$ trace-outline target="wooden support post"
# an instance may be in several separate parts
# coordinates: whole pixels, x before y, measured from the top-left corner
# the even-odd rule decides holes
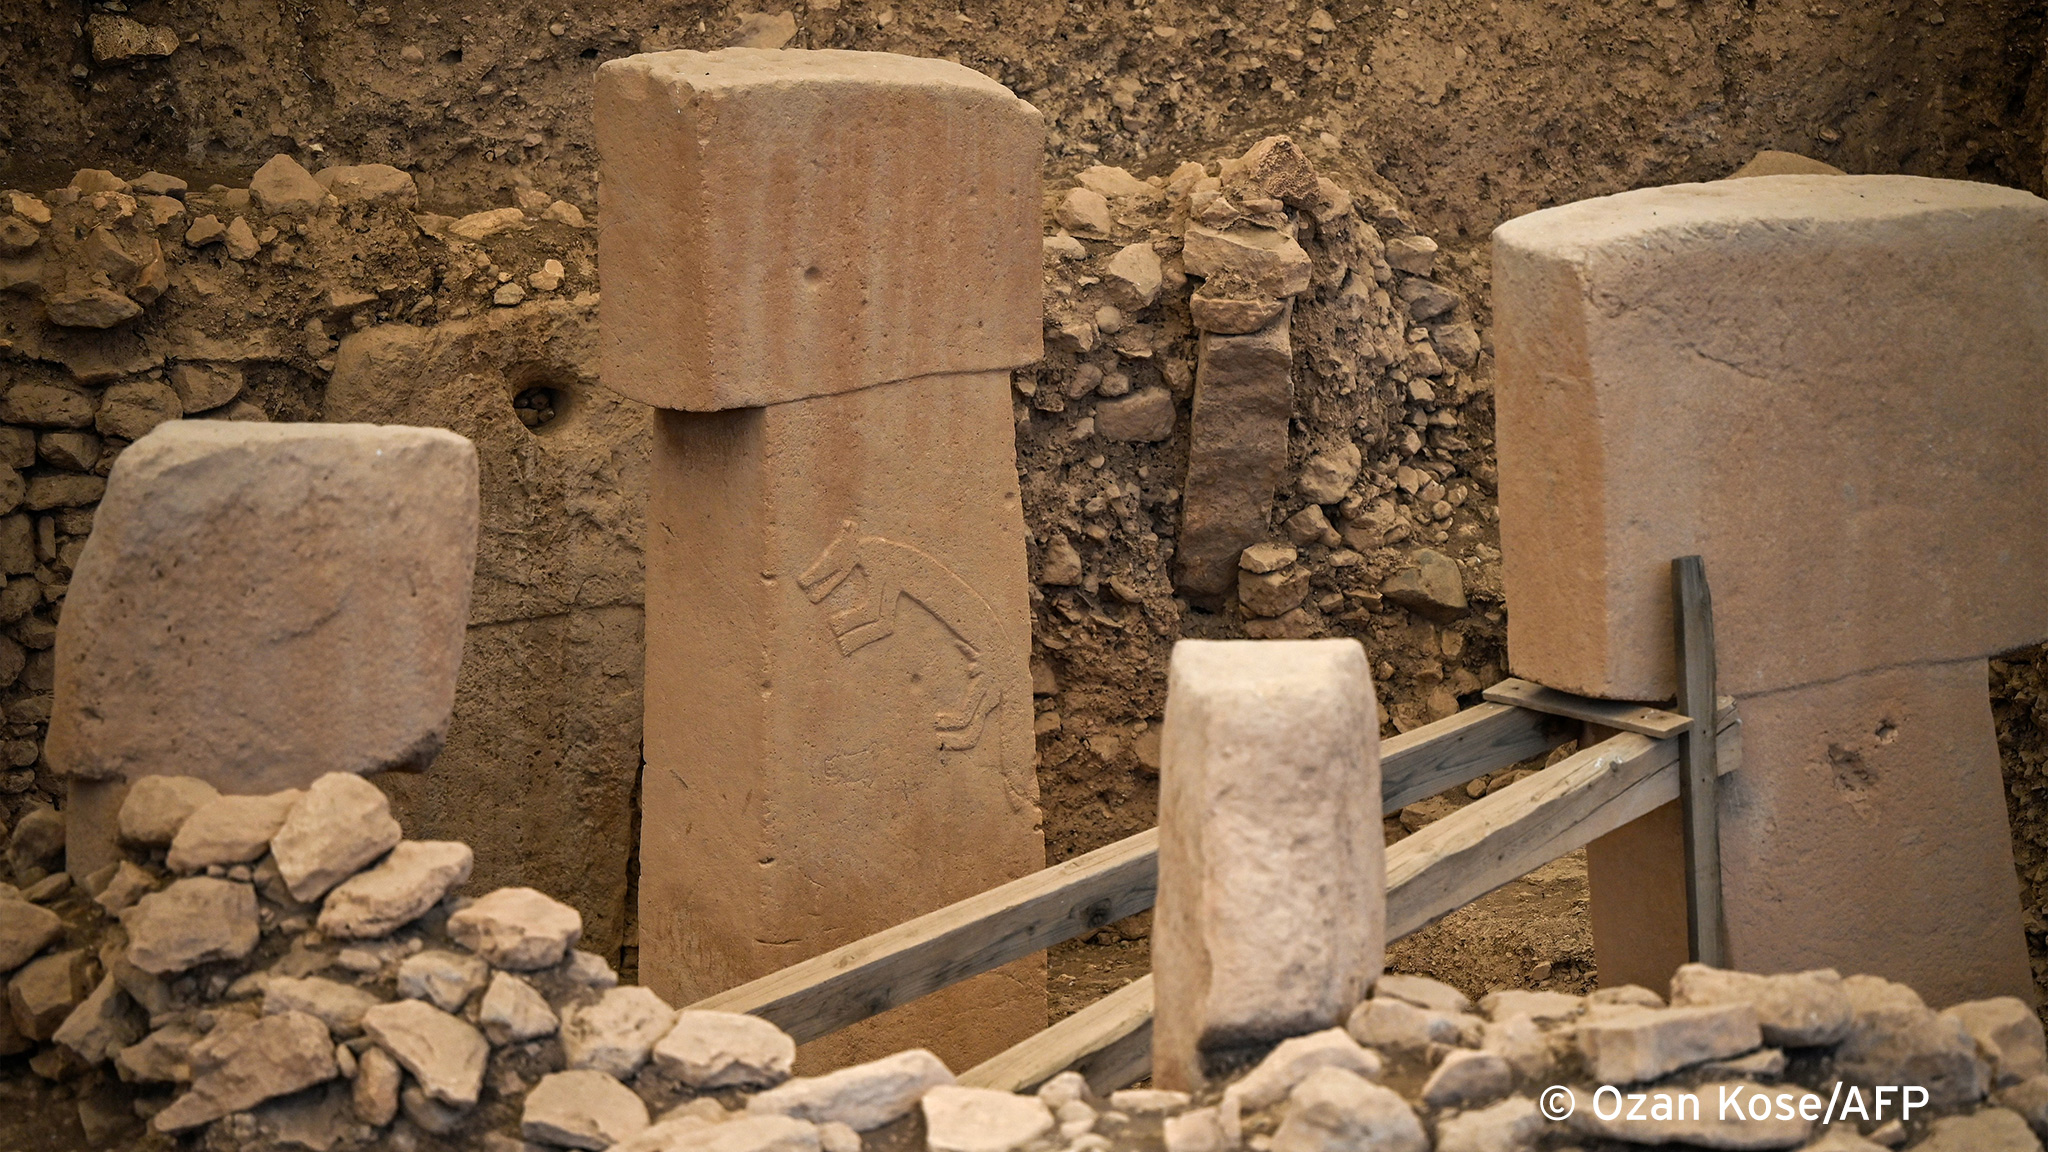
[[[1692,719],[1688,729],[1680,735],[1680,797],[1683,820],[1689,951],[1693,962],[1725,967],[1717,792],[1717,743],[1713,730],[1716,676],[1712,605],[1702,560],[1698,555],[1675,558],[1672,568],[1679,672],[1676,709]]]

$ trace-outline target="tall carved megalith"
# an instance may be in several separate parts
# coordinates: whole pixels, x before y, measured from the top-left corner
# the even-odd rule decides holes
[[[1038,182],[1040,115],[993,80],[954,64],[871,53],[732,50],[637,55],[600,68],[596,109],[603,170],[601,335],[605,384],[659,409],[648,529],[647,674],[640,931],[642,980],[678,1004],[695,1000],[1042,867],[1028,667],[1029,615],[1007,372],[1040,356]],[[1043,964],[1026,960],[807,1047],[806,1066],[921,1044],[961,1068],[1044,1025]]]
[[[1830,966],[1909,982],[1935,1003],[2031,989],[1988,695],[1986,657],[2048,635],[2048,201],[2012,189],[1915,177],[1784,176],[1635,191],[1524,216],[1495,231],[1501,515],[1511,663],[1517,674],[1563,689],[1620,699],[1669,700],[1675,687],[1669,561],[1699,553],[1712,583],[1721,692],[1737,697],[1743,718],[1743,769],[1721,782],[1721,843],[1730,961],[1764,971]],[[1593,915],[1603,979],[1653,981],[1683,950],[1601,910],[1631,892],[1680,901],[1675,824],[1648,817],[1620,852],[1593,851]]]

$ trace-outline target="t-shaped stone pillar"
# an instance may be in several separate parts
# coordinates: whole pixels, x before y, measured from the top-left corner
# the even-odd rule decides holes
[[[1007,371],[1040,357],[1039,113],[995,82],[960,65],[870,52],[733,50],[636,55],[599,69],[596,113],[603,168],[601,335],[605,383],[658,409],[648,533],[647,675],[640,929],[642,980],[678,1004],[695,1000],[1043,867],[1027,665],[1030,617]],[[963,1068],[1045,1025],[1042,963],[1033,959],[991,973],[807,1047],[807,1068],[918,1045]]]
[[[2031,990],[1987,690],[1986,657],[2048,636],[2048,201],[2009,188],[1907,177],[1782,176],[1635,191],[1528,215],[1495,231],[1501,514],[1511,662],[1517,674],[1561,689],[1620,699],[1667,700],[1675,691],[1670,560],[1700,553],[1713,589],[1721,690],[1742,704],[1743,768],[1721,782],[1721,843],[1730,961],[1760,972],[1828,966],[1910,982],[1932,1003]],[[1624,850],[1593,852],[1594,918],[1602,979],[1659,982],[1684,941],[1642,932],[1611,912],[1631,891],[1653,903],[1681,900],[1676,821],[1623,831]]]

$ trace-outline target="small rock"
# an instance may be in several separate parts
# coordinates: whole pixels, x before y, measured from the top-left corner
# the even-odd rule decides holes
[[[494,974],[480,1004],[478,1021],[487,1037],[495,1045],[518,1043],[555,1034],[560,1022],[544,997],[525,981],[509,973],[499,972]]]
[[[256,896],[252,885],[207,877],[183,879],[158,892],[143,897],[120,917],[129,937],[127,960],[144,972],[156,975],[179,972],[209,961],[242,958],[254,950],[260,935]]]
[[[1328,1067],[1314,1072],[1292,1091],[1283,1120],[1272,1138],[1272,1152],[1338,1152],[1345,1149],[1371,1149],[1375,1152],[1427,1152],[1430,1145],[1414,1112],[1397,1093],[1340,1068]]]
[[[147,25],[124,16],[96,12],[86,20],[94,60],[101,64],[148,58],[168,57],[179,47],[180,39],[176,30],[168,27]],[[126,182],[120,182],[117,190],[127,187]]]
[[[1228,1111],[1228,1104],[1194,1109],[1180,1115],[1167,1117],[1162,1123],[1162,1134],[1166,1152],[1229,1152],[1239,1146],[1241,1134],[1236,1113]],[[1065,1137],[1064,1124],[1061,1133]]]
[[[447,927],[450,936],[497,968],[515,971],[530,971],[554,966],[581,936],[582,924],[579,912],[531,888],[498,888],[448,918]]]
[[[1856,975],[1842,981],[1854,1011],[1849,1034],[1835,1049],[1835,1069],[1844,1082],[1870,1087],[1882,1084],[1917,1084],[1929,1090],[1929,1104],[1936,1109],[1980,1100],[1988,1089],[1989,1069],[1977,1058],[1976,1043],[1960,1019],[1937,1017],[1911,988],[1873,976]]]
[[[1762,1040],[1755,1009],[1746,1002],[1660,1009],[1626,1008],[1580,1023],[1577,1040],[1590,1074],[1597,1082],[1619,1085],[1647,1081],[1706,1060],[1729,1057],[1757,1048]]]
[[[432,1098],[419,1085],[407,1084],[400,1092],[400,1110],[415,1127],[430,1134],[445,1136],[453,1135],[462,1124],[466,1108],[446,1104]]]
[[[8,193],[9,206],[14,214],[34,225],[47,225],[54,219],[49,208],[41,199],[23,192],[16,191]]]
[[[340,939],[378,939],[419,918],[471,876],[473,852],[467,844],[454,841],[401,841],[373,868],[350,877],[327,893],[317,924],[325,935]]]
[[[123,1049],[115,1055],[114,1063],[121,1078],[126,1081],[148,1083],[189,1082],[192,1074],[188,1061],[189,1051],[205,1034],[189,1025],[174,1023],[154,1031],[135,1044]]]
[[[1536,1103],[1525,1097],[1512,1097],[1480,1110],[1463,1112],[1438,1120],[1436,1152],[1533,1152],[1547,1124]]]
[[[237,261],[251,259],[260,252],[261,246],[253,230],[244,217],[238,215],[220,235],[229,256]]]
[[[0,220],[0,253],[12,256],[27,251],[39,240],[40,234],[31,226],[24,221],[11,215]]]
[[[1312,269],[1310,258],[1293,237],[1285,233],[1248,224],[1221,230],[1190,223],[1184,239],[1183,264],[1188,274],[1210,278],[1224,278],[1236,290],[1228,294],[1275,299],[1297,295],[1309,286]]]
[[[214,214],[207,214],[196,218],[185,234],[184,239],[187,245],[196,248],[225,239],[227,229]]]
[[[1172,438],[1176,423],[1176,411],[1171,393],[1164,388],[1148,387],[1117,399],[1104,400],[1095,406],[1096,430],[1107,439],[1126,442],[1154,443]]]
[[[403,830],[390,813],[388,797],[374,785],[354,774],[334,771],[315,780],[287,816],[271,841],[271,848],[292,897],[302,902],[312,902],[399,843]]]
[[[173,366],[169,373],[169,384],[177,395],[184,413],[205,412],[229,403],[239,396],[244,386],[242,370],[232,365],[182,363]]]
[[[482,1034],[466,1022],[418,1000],[403,1000],[378,1005],[365,1012],[362,1022],[364,1031],[412,1074],[430,1098],[462,1109],[476,1105],[490,1048]]]
[[[788,1117],[772,1116],[750,1116],[716,1124],[696,1116],[687,1116],[655,1125],[634,1138],[613,1146],[611,1152],[789,1152],[819,1152],[820,1130],[810,1123]]]
[[[1076,260],[1085,258],[1087,254],[1085,246],[1077,239],[1064,233],[1059,233],[1042,239],[1042,251],[1045,256],[1063,260]]]
[[[1049,586],[1069,586],[1079,584],[1083,576],[1083,565],[1080,555],[1063,533],[1054,533],[1043,552],[1040,566],[1039,583]]]
[[[1986,1108],[1966,1116],[1948,1116],[1934,1120],[1928,1133],[1914,1148],[1914,1152],[2039,1152],[2042,1146],[2024,1119],[2014,1112],[2001,1108]]]
[[[1397,293],[1408,305],[1411,316],[1418,322],[1429,320],[1452,311],[1459,302],[1456,296],[1432,281],[1417,277],[1403,279]]]
[[[542,268],[528,277],[528,283],[536,292],[550,292],[560,287],[565,275],[565,269],[559,260],[549,258],[543,262]]]
[[[2048,1076],[2036,1076],[2004,1089],[1993,1095],[1994,1102],[2023,1116],[2038,1136],[2048,1132]]]
[[[341,203],[387,204],[409,211],[417,204],[417,185],[410,173],[384,163],[327,167],[315,174],[314,179]]]
[[[1547,1082],[1555,1077],[1560,1060],[1553,1038],[1529,1015],[1516,1015],[1498,1019],[1485,1025],[1481,1049],[1499,1054],[1506,1059],[1519,1077],[1526,1081]]]
[[[1158,298],[1163,282],[1163,270],[1158,254],[1147,241],[1124,246],[1104,265],[1105,279],[1113,299],[1119,306],[1134,312],[1150,306]]]
[[[352,1102],[355,1113],[361,1121],[374,1127],[383,1127],[396,1117],[403,1074],[396,1060],[381,1048],[372,1047],[360,1054],[357,1074],[354,1078]]]
[[[1193,1101],[1189,1093],[1169,1090],[1125,1088],[1113,1092],[1108,1101],[1110,1109],[1128,1114],[1143,1115],[1165,1114],[1185,1109]]]
[[[1319,543],[1329,546],[1336,546],[1342,539],[1329,522],[1321,507],[1311,503],[1288,518],[1284,526],[1291,540],[1298,546],[1304,547],[1311,544]]]
[[[1411,565],[1396,572],[1382,584],[1381,593],[1386,598],[1436,622],[1449,622],[1465,614],[1468,609],[1461,570],[1455,561],[1430,549],[1419,549],[1413,555]]]
[[[1466,1033],[1466,1027],[1458,1016],[1420,1008],[1401,1000],[1389,998],[1375,998],[1364,1001],[1355,1008],[1346,1022],[1345,1029],[1359,1043],[1368,1047],[1399,1052],[1417,1052],[1426,1050],[1431,1044],[1460,1044]]]
[[[766,1088],[787,1080],[797,1051],[794,1040],[771,1022],[749,1015],[715,1011],[687,1010],[677,1013],[674,1024],[652,1049],[653,1062],[688,1086],[698,1090],[727,1087]]]
[[[1300,148],[1289,136],[1277,135],[1262,139],[1249,150],[1230,171],[1224,181],[1225,190],[1244,198],[1254,195],[1279,200],[1295,206],[1308,206],[1317,196],[1317,177],[1311,164]]]
[[[1438,251],[1438,244],[1429,237],[1417,235],[1390,238],[1384,243],[1385,261],[1395,270],[1417,276],[1429,276],[1434,266]]]
[[[23,966],[7,984],[8,1003],[14,1027],[29,1040],[48,1040],[89,992],[86,977],[87,954],[79,948],[43,956]]]
[[[1252,545],[1241,552],[1238,559],[1238,565],[1241,570],[1258,574],[1265,574],[1278,572],[1295,564],[1298,557],[1296,549],[1287,545],[1267,542]]]
[[[1749,1054],[1723,1060],[1709,1061],[1698,1066],[1701,1075],[1719,1079],[1742,1077],[1757,1079],[1775,1079],[1782,1074],[1788,1062],[1784,1050],[1776,1048],[1763,1048]]]
[[[1066,193],[1054,212],[1056,222],[1070,232],[1096,237],[1105,237],[1110,233],[1112,226],[1107,198],[1100,193],[1088,188],[1076,187]]]
[[[334,1036],[346,1038],[361,1034],[363,1014],[382,1002],[375,994],[360,988],[315,976],[299,978],[275,975],[263,985],[263,1012],[266,1016],[298,1011],[319,1019]]]
[[[256,171],[250,182],[249,192],[256,205],[268,213],[306,214],[317,210],[324,201],[328,191],[312,174],[287,155],[276,154]]]
[[[1335,450],[1314,455],[1308,460],[1296,482],[1297,490],[1315,505],[1336,504],[1347,495],[1358,477],[1362,464],[1361,453],[1355,444],[1347,442]]]
[[[1803,1106],[1810,1116],[1824,1114],[1828,1101],[1796,1085],[1759,1086],[1742,1082],[1708,1082],[1671,1092],[1675,1100],[1679,1092],[1689,1092],[1699,1100],[1696,1115],[1689,1104],[1665,1116],[1655,1116],[1655,1097],[1631,1119],[1631,1109],[1622,1109],[1614,1119],[1603,1119],[1589,1101],[1581,1100],[1568,1122],[1580,1135],[1640,1143],[1694,1145],[1729,1150],[1793,1148],[1805,1142],[1815,1123],[1799,1116]],[[1761,1111],[1767,1119],[1751,1119],[1752,1097],[1762,1095],[1770,1103]],[[1789,1112],[1789,1118],[1781,1118],[1781,1108]]]
[[[1627,984],[1597,990],[1587,995],[1584,1000],[1588,1006],[1616,1006],[1620,1005],[1653,1008],[1662,1008],[1667,1006],[1665,999],[1653,991],[1639,985]]]
[[[199,805],[179,827],[171,843],[166,864],[175,871],[190,873],[212,866],[251,862],[263,855],[293,805],[302,797],[303,793],[295,789],[264,796],[221,796]]]
[[[849,1126],[839,1122],[829,1122],[817,1126],[821,1152],[861,1152],[862,1144],[860,1135]]]
[[[152,170],[129,182],[129,188],[133,191],[145,195],[165,197],[182,197],[188,189],[188,183],[180,178]]]
[[[582,228],[586,226],[585,216],[573,203],[555,199],[541,215],[543,220],[559,223],[572,228]]]
[[[622,1080],[631,1077],[647,1059],[654,1044],[663,1038],[674,1025],[676,1013],[650,989],[635,985],[608,990],[593,1004],[566,1012],[560,1031],[567,1067],[599,1070]]]
[[[619,982],[617,974],[603,958],[589,952],[578,950],[571,952],[563,964],[562,977],[582,986],[601,990],[616,987]]]
[[[396,981],[398,995],[404,998],[429,1000],[445,1011],[456,1012],[473,993],[483,988],[490,975],[489,966],[476,956],[444,950],[426,950],[407,958],[399,966]]]
[[[516,282],[508,282],[499,286],[494,292],[492,298],[494,305],[501,307],[512,307],[523,303],[526,298],[526,290]]]
[[[1458,1049],[1446,1055],[1423,1087],[1421,1099],[1433,1108],[1471,1108],[1489,1103],[1507,1094],[1512,1086],[1513,1072],[1507,1061],[1496,1053]]]
[[[116,916],[156,888],[155,875],[125,859],[120,861],[114,874],[94,901],[110,916]],[[5,969],[4,957],[0,957],[0,971]]]
[[[1832,968],[1779,975],[1760,975],[1690,963],[1681,966],[1671,980],[1671,1002],[1674,1006],[1747,1003],[1756,1011],[1765,1044],[1795,1047],[1837,1044],[1848,1032],[1853,1012],[1840,976]]]
[[[40,951],[61,937],[63,930],[63,921],[56,913],[24,900],[0,898],[0,976],[11,972],[26,963]]]
[[[162,423],[179,419],[184,413],[177,393],[163,382],[150,379],[120,381],[105,390],[95,418],[95,427],[103,434],[127,440],[139,439]]]
[[[61,897],[70,890],[72,883],[69,874],[61,871],[47,876],[31,885],[21,893],[24,898],[33,904],[48,904]]]
[[[1075,178],[1078,185],[1110,198],[1160,199],[1163,194],[1161,190],[1136,177],[1125,168],[1103,165],[1093,165],[1077,173]]]
[[[2034,1077],[2048,1075],[2048,1045],[2044,1045],[2043,1027],[2038,1017],[2025,1003],[2014,997],[1998,997],[1953,1005],[1939,1015],[1960,1021],[1977,1043],[1980,1053],[1992,1065],[1993,1087],[2006,1087]]]
[[[601,1072],[573,1070],[546,1075],[527,1095],[521,1117],[521,1135],[527,1139],[563,1147],[600,1151],[640,1133],[650,1125],[646,1106],[633,1091]]]
[[[461,217],[448,226],[447,230],[453,235],[472,241],[480,241],[511,230],[524,230],[527,226],[526,214],[520,209],[508,207],[477,212]]]
[[[1273,298],[1242,299],[1210,294],[1208,284],[1194,293],[1190,300],[1191,316],[1198,330],[1216,334],[1246,334],[1258,332],[1279,317],[1286,307],[1284,300]]]
[[[915,1049],[815,1077],[798,1077],[752,1097],[747,1104],[749,1114],[791,1116],[817,1124],[836,1121],[863,1132],[891,1122],[911,1112],[929,1088],[955,1083],[953,1074],[930,1051]]]
[[[1226,1096],[1234,1099],[1242,1112],[1259,1111],[1278,1103],[1313,1072],[1326,1067],[1340,1068],[1374,1081],[1381,1075],[1382,1063],[1378,1054],[1361,1046],[1342,1028],[1331,1029],[1283,1040],[1253,1069],[1226,1089]]]
[[[1280,617],[1299,607],[1310,589],[1310,571],[1304,567],[1293,567],[1281,571],[1262,573],[1241,570],[1238,575],[1238,599],[1247,612],[1260,617]]]
[[[112,974],[103,977],[94,991],[67,1016],[51,1037],[52,1041],[69,1049],[88,1065],[96,1065],[112,1057],[118,1051],[136,1043],[145,1032],[131,1002]]]
[[[1442,359],[1459,368],[1470,369],[1476,364],[1482,348],[1481,340],[1474,325],[1468,322],[1437,325],[1431,329],[1431,337]]]
[[[143,314],[143,307],[122,293],[104,288],[89,288],[61,293],[47,299],[46,308],[49,321],[56,326],[79,328],[106,329]]]
[[[264,1101],[334,1079],[340,1073],[334,1058],[334,1046],[325,1026],[308,1014],[287,1012],[230,1029],[219,1027],[192,1047],[189,1057],[197,1075],[190,1091],[154,1117],[152,1124],[159,1132],[174,1133],[194,1128],[235,1112],[245,1111]]]
[[[18,876],[33,868],[53,866],[61,859],[65,844],[65,825],[63,816],[53,808],[39,808],[21,817],[8,839],[7,854],[9,863]]]
[[[920,1099],[927,1133],[927,1144],[931,1152],[1013,1152],[1050,1131],[1055,1126],[1052,1114],[1038,1098],[996,1090],[948,1085],[932,1086]]]
[[[1443,982],[1424,976],[1389,973],[1381,976],[1374,986],[1373,993],[1374,997],[1391,997],[1433,1011],[1455,1015],[1471,1013],[1474,1007],[1470,999],[1457,989]],[[1656,1006],[1662,1007],[1661,1000]]]

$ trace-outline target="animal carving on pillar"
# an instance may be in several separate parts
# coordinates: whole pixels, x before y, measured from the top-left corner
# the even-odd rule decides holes
[[[959,709],[935,714],[934,727],[942,750],[961,751],[977,746],[989,715],[1003,700],[1003,689],[987,671],[1007,650],[1007,642],[994,610],[974,589],[941,562],[913,546],[872,535],[860,535],[856,520],[843,520],[838,535],[796,581],[812,604],[821,603],[858,570],[865,580],[858,602],[829,616],[829,626],[844,656],[894,635],[899,605],[905,597],[919,604],[946,628],[966,661],[967,683]]]

